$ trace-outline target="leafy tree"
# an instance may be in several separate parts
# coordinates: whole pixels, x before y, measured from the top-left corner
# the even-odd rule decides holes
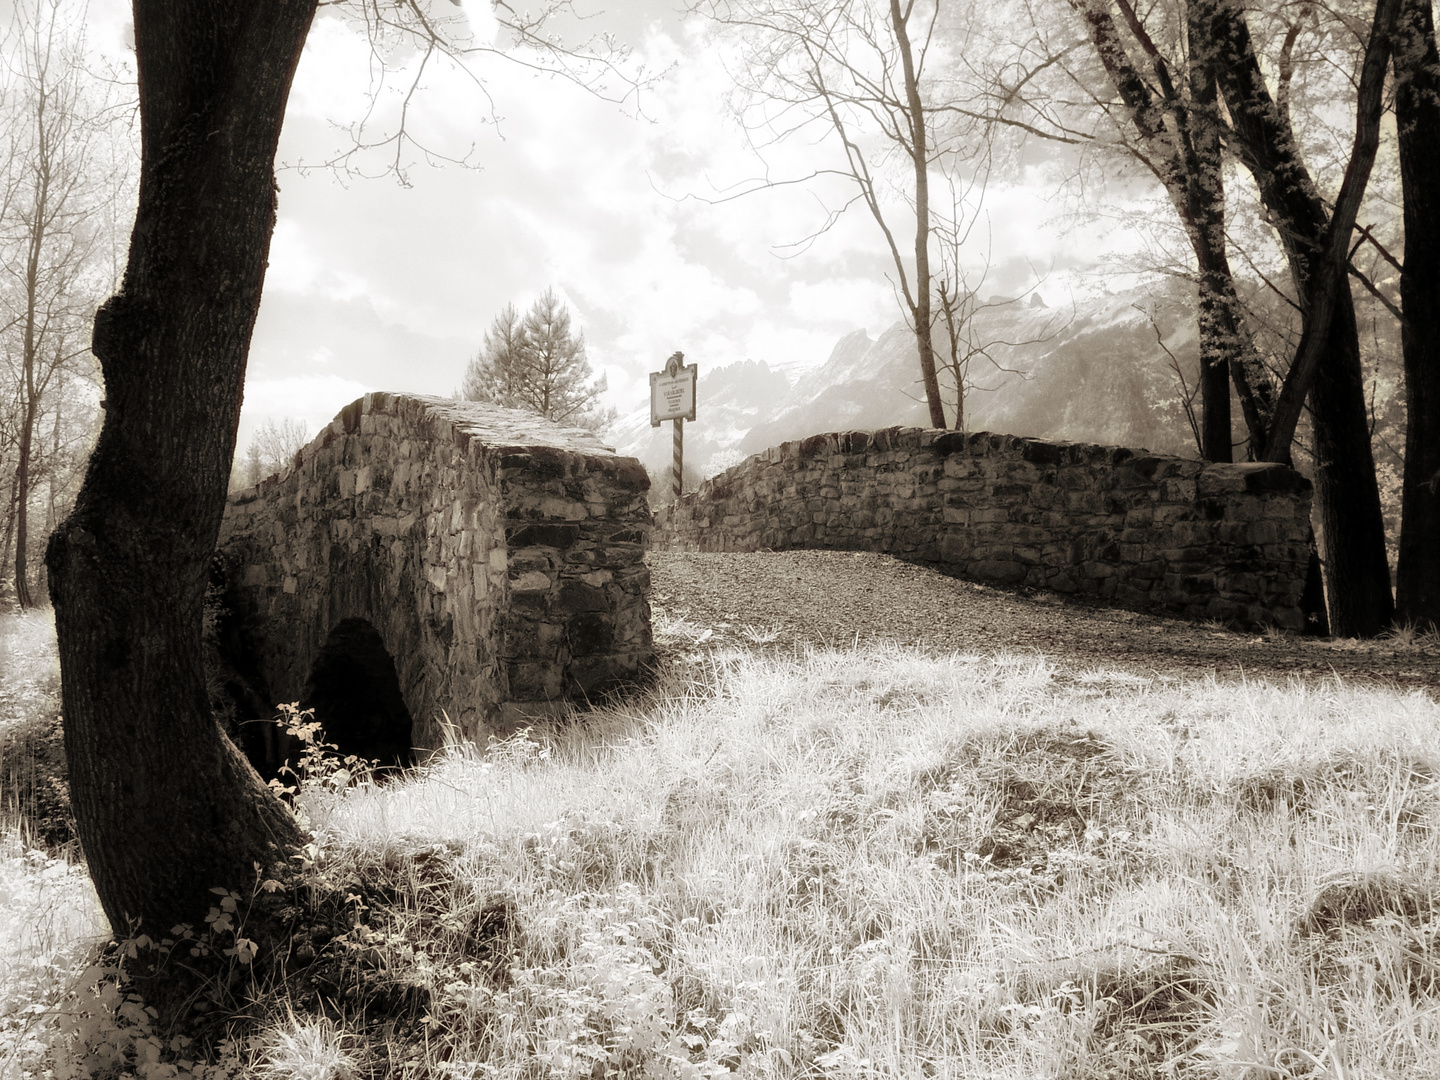
[[[582,335],[572,333],[570,313],[551,288],[546,291],[521,319],[513,305],[507,305],[493,322],[476,357],[469,363],[462,386],[464,398],[527,411],[562,424],[596,430],[613,421],[616,410],[599,408],[598,398],[607,388],[606,379],[593,380]]]
[[[1196,18],[1197,4],[1185,5],[1182,29],[1172,10],[1160,4],[1142,14],[1127,0],[1113,0],[1121,18],[1117,23],[1110,3],[1072,0],[1110,93],[1095,95],[1118,129],[1120,146],[1149,170],[1163,186],[1189,241],[1194,257],[1200,349],[1200,416],[1197,426],[1202,457],[1214,461],[1232,461],[1230,383],[1233,376],[1251,434],[1253,454],[1263,452],[1273,404],[1273,390],[1247,328],[1227,254],[1225,193],[1221,149],[1222,123],[1211,46]],[[1180,58],[1166,56],[1155,38],[1183,42]],[[1147,18],[1161,27],[1147,26]]]
[[[1197,16],[1213,49],[1214,71],[1231,118],[1232,141],[1278,231],[1303,314],[1303,332],[1276,402],[1262,459],[1288,462],[1296,424],[1308,397],[1315,443],[1316,500],[1325,539],[1328,601],[1331,631],[1346,636],[1372,636],[1391,624],[1394,610],[1379,494],[1365,402],[1357,323],[1347,272],[1356,217],[1377,151],[1385,72],[1394,42],[1400,0],[1379,0],[1359,68],[1354,143],[1335,202],[1327,208],[1302,156],[1287,108],[1271,94],[1255,50],[1245,12],[1236,0],[1196,0]]]
[[[1309,68],[1294,56],[1303,22],[1315,16],[1314,4],[1279,13],[1278,55],[1270,57],[1273,76],[1262,70],[1249,27],[1249,11],[1237,0],[1203,0],[1138,7],[1125,0],[1071,0],[1095,61],[1108,85],[1099,87],[1074,65],[1075,46],[1047,47],[1015,84],[1028,89],[1016,102],[1055,137],[1072,137],[1078,126],[1073,108],[1034,104],[1042,71],[1068,69],[1096,113],[1110,115],[1120,145],[1146,165],[1163,185],[1193,248],[1199,294],[1206,456],[1223,456],[1229,428],[1225,367],[1240,399],[1255,459],[1288,461],[1302,407],[1308,400],[1315,467],[1316,508],[1325,540],[1325,567],[1331,628],[1345,635],[1372,635],[1390,623],[1392,612],[1382,516],[1365,402],[1357,324],[1347,276],[1359,274],[1352,250],[1369,232],[1352,237],[1378,144],[1384,73],[1394,39],[1398,0],[1377,0],[1367,36],[1359,17],[1335,31],[1319,67],[1337,74],[1330,94],[1308,104],[1306,119],[1328,107],[1336,93],[1355,94],[1353,135],[1329,132],[1323,145],[1308,143],[1308,153],[1345,174],[1332,203],[1322,198],[1292,121],[1296,72]],[[1288,268],[1300,333],[1290,362],[1273,386],[1244,319],[1229,268],[1222,150],[1239,160],[1251,177]],[[1323,160],[1347,142],[1349,156]],[[1273,279],[1261,273],[1266,288],[1280,291]]]

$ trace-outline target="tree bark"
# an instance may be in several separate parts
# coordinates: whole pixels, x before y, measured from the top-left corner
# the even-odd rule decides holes
[[[301,839],[295,821],[217,726],[207,702],[201,643],[202,606],[208,568],[224,508],[249,344],[260,297],[275,214],[274,155],[291,81],[316,4],[315,0],[134,0],[142,153],[139,201],[122,288],[96,314],[93,342],[105,382],[105,419],[72,514],[51,538],[47,559],[61,658],[69,780],[78,833],[102,906],[116,935],[137,929],[159,939],[178,923],[201,925],[216,886],[245,889],[254,879],[256,862],[267,870]]]
[[[1234,289],[1226,251],[1224,194],[1217,86],[1213,70],[1203,53],[1197,55],[1192,39],[1189,71],[1190,101],[1184,176],[1192,246],[1197,259],[1198,281],[1197,313],[1200,350],[1200,392],[1202,408],[1201,456],[1208,461],[1231,462],[1233,458],[1230,383],[1231,357],[1241,344],[1233,324],[1237,309],[1228,303]]]
[[[1189,56],[1185,72],[1188,94],[1177,88],[1168,63],[1146,31],[1141,17],[1127,0],[1119,0],[1122,14],[1154,77],[1147,80],[1133,58],[1105,4],[1072,0],[1114,89],[1126,106],[1144,151],[1134,151],[1163,184],[1190,242],[1196,259],[1198,337],[1200,342],[1201,456],[1211,461],[1233,461],[1229,384],[1232,378],[1239,394],[1254,453],[1263,445],[1272,407],[1269,378],[1255,352],[1237,296],[1227,256],[1219,101],[1207,26],[1198,22],[1193,4],[1187,11]]]
[[[0,566],[10,565],[11,545],[13,538],[15,515],[16,477],[12,475],[6,505],[6,518],[3,539],[0,539]]]
[[[902,11],[899,0],[890,0],[890,15],[902,63],[911,133],[910,150],[916,186],[916,231],[915,235],[916,289],[913,316],[923,383],[932,427],[945,429],[946,423],[935,363],[932,333],[931,277],[928,248],[931,230],[928,184],[928,140],[924,104],[920,95],[917,75],[906,23],[906,13]]]
[[[1259,187],[1263,203],[1274,217],[1298,296],[1307,310],[1307,328],[1322,320],[1329,331],[1313,338],[1317,353],[1308,394],[1315,437],[1315,502],[1325,539],[1325,572],[1331,632],[1343,636],[1373,636],[1391,624],[1394,614],[1382,516],[1365,405],[1358,336],[1348,278],[1322,282],[1331,221],[1300,154],[1291,127],[1266,87],[1239,0],[1197,0],[1217,53],[1216,73],[1231,115],[1236,149]],[[1310,302],[1318,284],[1328,288],[1331,310],[1325,320]],[[1272,428],[1265,457],[1276,461],[1281,451]]]
[[[1430,0],[1403,0],[1400,37],[1394,57],[1395,99],[1406,250],[1400,281],[1403,321],[1401,329],[1407,411],[1407,424],[1396,598],[1397,618],[1424,626],[1440,627],[1440,64]]]
[[[48,145],[46,126],[46,96],[42,93],[36,106],[39,135],[36,146],[34,203],[29,212],[24,288],[26,305],[21,346],[23,403],[16,476],[17,502],[16,515],[15,587],[17,604],[23,610],[36,606],[28,583],[28,507],[30,491],[30,464],[39,393],[36,385],[37,341],[37,312],[40,266],[48,236],[50,171],[52,147]]]
[[[23,406],[15,483],[15,539],[14,582],[17,605],[23,610],[35,607],[36,603],[30,591],[28,577],[28,505],[30,494],[30,468],[35,420],[35,402],[33,394],[33,359],[27,357],[26,380],[30,385],[30,391]]]

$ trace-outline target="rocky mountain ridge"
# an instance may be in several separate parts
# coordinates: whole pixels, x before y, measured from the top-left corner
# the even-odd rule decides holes
[[[1195,327],[1183,298],[1157,290],[1133,289],[1074,304],[1048,305],[1037,295],[1013,300],[993,299],[974,318],[972,340],[989,347],[970,364],[966,429],[1147,448],[1157,452],[1193,455],[1195,451],[1171,357],[1179,361],[1193,387],[1197,350]],[[768,447],[820,432],[906,425],[929,426],[914,339],[903,323],[896,323],[873,340],[863,329],[841,336],[825,363],[792,379],[763,361],[748,360],[707,369],[702,357],[697,393],[697,420],[685,426],[686,473],[706,477]],[[604,436],[622,454],[637,456],[657,476],[669,469],[672,451],[670,424],[650,427],[648,406],[621,417]],[[947,416],[953,416],[953,381],[944,382]]]

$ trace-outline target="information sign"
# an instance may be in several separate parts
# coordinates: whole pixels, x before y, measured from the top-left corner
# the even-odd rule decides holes
[[[651,399],[651,425],[657,427],[665,420],[696,420],[696,389],[698,364],[683,364],[683,353],[677,351],[669,358],[663,371],[650,373]]]

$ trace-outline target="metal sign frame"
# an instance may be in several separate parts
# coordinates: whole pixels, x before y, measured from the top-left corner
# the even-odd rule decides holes
[[[698,364],[683,364],[683,353],[677,351],[668,360],[663,371],[650,373],[651,401],[651,427],[659,427],[664,420],[689,420],[693,422],[696,418],[696,390],[698,375]]]

